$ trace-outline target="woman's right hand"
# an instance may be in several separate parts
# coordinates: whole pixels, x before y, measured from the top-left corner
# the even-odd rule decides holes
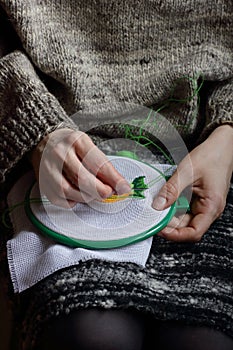
[[[113,193],[123,194],[132,190],[128,183],[113,166],[106,156],[94,144],[88,135],[80,131],[74,131],[67,128],[55,130],[45,137],[35,148],[31,153],[31,160],[37,180],[39,181],[40,191],[45,194],[50,201],[54,204],[63,207],[72,207],[78,202],[89,202],[93,200],[101,200],[109,196]]]

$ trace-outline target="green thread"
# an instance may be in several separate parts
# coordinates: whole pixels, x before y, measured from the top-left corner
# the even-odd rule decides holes
[[[168,108],[171,103],[186,103],[192,100],[197,96],[197,105],[194,111],[191,119],[187,125],[177,124],[173,126],[177,128],[181,127],[185,129],[189,128],[197,114],[199,109],[200,103],[200,91],[204,83],[204,78],[201,73],[197,73],[197,75],[193,77],[185,76],[177,79],[170,93],[170,97],[164,101],[164,104],[159,107],[155,110],[151,109],[148,114],[144,121],[133,119],[131,120],[130,124],[122,125],[125,133],[124,137],[133,141],[135,141],[135,148],[133,152],[135,155],[135,159],[137,156],[136,151],[138,145],[142,145],[145,147],[153,146],[161,152],[167,161],[171,164],[175,165],[173,161],[169,155],[158,145],[143,134],[145,126],[149,125],[153,127],[153,128],[157,128],[157,124],[156,115],[166,108]],[[174,97],[177,86],[184,80],[191,82],[192,88],[193,93],[189,96],[184,99],[180,99]],[[140,125],[140,127],[137,135],[134,134],[133,128]],[[198,86],[198,81],[200,82]]]
[[[149,188],[147,184],[145,184],[145,176],[139,176],[132,181],[131,186],[133,190],[132,198],[145,198],[144,191]]]
[[[129,198],[131,198],[144,199],[145,197],[144,191],[147,189],[151,188],[154,184],[158,182],[162,179],[166,178],[166,173],[170,173],[172,166],[165,170],[163,174],[158,175],[157,177],[146,184],[145,181],[145,176],[143,175],[135,178],[131,183],[132,193],[125,194],[121,195],[113,195],[103,200],[103,202],[108,203]],[[39,203],[48,204],[51,202],[47,199],[37,198],[30,198],[30,200],[25,200],[18,203],[4,210],[4,211],[1,217],[1,221],[4,227],[10,230],[11,226],[11,225],[7,223],[10,213],[19,207],[24,206],[28,203]]]
[[[166,179],[168,178],[167,173],[171,174],[170,173],[170,172],[173,167],[174,166],[171,166],[162,173],[152,180],[146,184],[145,181],[145,176],[143,175],[138,177],[134,179],[131,183],[132,192],[127,193],[120,195],[115,194],[103,200],[103,202],[108,203],[113,203],[120,200],[131,198],[144,199],[145,197],[144,191],[150,188],[160,181],[160,180],[165,178]]]
[[[157,127],[156,115],[165,109],[169,107],[172,102],[185,103],[197,97],[197,106],[190,121],[188,125],[176,124],[175,127],[183,127],[184,129],[188,128],[197,114],[199,109],[200,103],[200,97],[199,93],[204,83],[204,78],[202,74],[198,73],[194,78],[187,76],[182,77],[176,80],[176,83],[171,90],[170,97],[166,100],[165,100],[163,105],[159,107],[155,110],[151,109],[148,114],[144,121],[134,119],[130,122],[134,126],[140,125],[138,135],[133,134],[133,127],[128,124],[120,126],[124,128],[125,138],[135,141],[135,148],[133,152],[128,151],[122,151],[118,152],[118,155],[126,156],[130,152],[131,154],[130,158],[138,159],[136,151],[138,145],[146,147],[152,146],[158,149],[162,153],[165,158],[171,165],[164,173],[166,179],[166,173],[170,171],[175,164],[169,155],[158,145],[143,134],[144,130],[144,127],[150,123],[153,127]],[[140,176],[133,180],[131,184],[134,191],[131,195],[131,197],[138,198],[145,198],[144,191],[152,186],[156,183],[160,181],[164,176],[161,174],[147,184],[144,183],[145,176]],[[28,201],[23,201],[12,206],[6,209],[3,213],[1,219],[3,225],[7,228],[11,227],[7,222],[7,218],[12,211],[21,206],[23,206],[27,203],[50,203],[49,201],[44,199],[38,198],[32,198]],[[193,94],[183,99],[174,98],[174,96],[178,83],[185,79],[192,83],[193,90]],[[199,87],[197,84],[198,79],[200,82]]]
[[[11,212],[18,208],[18,207],[25,206],[26,203],[50,203],[49,200],[38,198],[32,198],[29,200],[25,200],[9,207],[4,210],[1,217],[1,221],[4,227],[8,229],[12,226],[7,223],[8,219],[9,216]]]

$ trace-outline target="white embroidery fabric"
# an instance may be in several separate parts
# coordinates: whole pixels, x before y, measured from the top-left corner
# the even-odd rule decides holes
[[[70,266],[75,265],[82,261],[93,259],[100,259],[108,261],[123,262],[131,262],[144,267],[148,258],[152,241],[151,237],[138,243],[133,244],[123,247],[104,250],[94,250],[79,248],[72,248],[55,242],[39,232],[30,221],[25,213],[24,206],[19,206],[11,212],[11,219],[15,233],[13,238],[7,242],[7,249],[9,266],[13,285],[15,293],[21,292],[34,285],[44,278],[58,270]],[[151,199],[136,200],[139,202],[135,215],[140,215],[140,220],[136,219],[137,225],[134,220],[128,218],[128,214],[124,216],[121,214],[128,208],[135,207],[135,199],[130,199],[128,204],[121,202],[116,202],[127,206],[122,208],[119,215],[118,213],[107,213],[109,216],[118,214],[118,219],[114,221],[115,228],[110,225],[113,221],[102,221],[103,217],[99,220],[95,220],[93,230],[93,220],[91,226],[90,224],[92,236],[95,230],[106,233],[111,231],[111,235],[118,233],[119,228],[122,232],[136,227],[140,229],[146,227],[140,223],[146,224],[146,220],[143,220],[143,216],[146,212],[141,209],[151,205]],[[8,196],[8,204],[10,207],[25,200],[25,194],[34,179],[34,174],[31,172],[21,177],[11,190]],[[130,173],[133,178],[137,176],[144,175],[141,169],[132,165],[133,162],[126,162],[131,165]],[[174,171],[175,167],[159,164],[155,167],[169,175]],[[76,236],[77,232],[70,229],[72,224],[67,222],[68,218],[63,218],[63,228],[66,233],[71,233]],[[116,208],[111,204],[101,203],[101,206]],[[84,221],[84,227],[90,218],[88,213]],[[124,217],[124,231],[119,223]],[[51,219],[52,210],[46,211],[48,217]],[[122,173],[128,180],[132,180],[127,174]],[[101,213],[106,219],[106,211]],[[147,216],[150,221],[150,209]],[[135,174],[136,168],[140,172]],[[96,207],[89,210],[96,211]],[[145,182],[150,181],[149,176]],[[98,234],[93,238],[98,239]],[[151,208],[153,213],[156,211]],[[75,213],[74,218],[78,217]],[[156,184],[157,191],[159,188]],[[122,237],[122,233],[118,236]]]
[[[153,199],[165,182],[164,176],[157,170],[153,167],[142,162],[132,159],[112,156],[108,158],[114,166],[126,179],[130,184],[136,177],[145,176],[145,184],[155,182],[150,188],[145,191],[145,199],[130,198],[112,203],[105,203],[98,201],[94,201],[88,204],[78,203],[73,209],[64,209],[46,202],[42,203],[31,203],[30,206],[35,217],[42,223],[51,230],[70,238],[94,241],[106,241],[120,239],[137,235],[152,228],[165,218],[170,208],[162,211],[157,211],[152,208]],[[40,192],[37,183],[33,188],[31,194],[30,198],[40,198]]]

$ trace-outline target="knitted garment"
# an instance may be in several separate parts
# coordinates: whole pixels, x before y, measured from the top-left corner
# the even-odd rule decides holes
[[[108,309],[112,308],[135,309],[152,315],[159,320],[174,320],[193,325],[204,325],[224,332],[233,338],[233,223],[232,219],[233,203],[233,184],[228,196],[227,205],[223,214],[210,228],[199,243],[183,243],[179,244],[167,241],[157,236],[154,237],[151,253],[145,268],[141,268],[133,264],[104,262],[95,260],[59,271],[44,280],[24,294],[27,306],[23,319],[24,349],[32,349],[34,343],[39,338],[41,330],[51,319],[60,315],[64,315],[81,308],[96,307]]]
[[[232,103],[233,91],[233,55],[232,51],[233,5],[231,0],[214,1],[179,0],[175,1],[143,0],[84,0],[80,1],[64,0],[29,1],[21,0],[0,0],[1,5],[9,20],[3,21],[0,42],[0,117],[1,121],[0,130],[0,169],[1,181],[20,159],[48,133],[58,127],[66,125],[74,126],[68,116],[79,111],[84,112],[84,118],[77,118],[78,127],[85,131],[99,123],[97,112],[101,105],[111,107],[115,104],[127,102],[131,104],[152,106],[156,109],[163,106],[163,113],[186,139],[193,140],[200,134],[205,135],[218,125],[224,123],[233,123]],[[205,96],[201,102],[203,113],[199,114],[200,96],[195,92],[203,79]],[[114,113],[109,113],[107,122],[115,121]],[[13,30],[8,28],[11,23],[17,35],[15,39]]]
[[[217,126],[226,123],[233,125],[233,54],[232,50],[233,0],[212,1],[188,0],[113,0],[0,0],[1,11],[0,36],[0,181],[8,180],[10,172],[45,135],[57,128],[67,126],[87,131],[99,124],[117,122],[114,112],[116,105],[126,103],[149,107],[161,112],[177,129],[184,139],[192,147],[203,139]],[[205,325],[224,331],[233,338],[233,263],[232,259],[233,243],[232,211],[233,205],[233,189],[230,190],[224,214],[211,227],[198,244],[176,244],[156,237],[145,270],[133,264],[102,262],[94,260],[57,272],[39,283],[22,296],[25,302],[22,339],[24,349],[32,349],[43,327],[53,318],[80,308],[92,307],[113,308],[132,308],[154,315],[156,319],[181,321],[192,324]],[[100,125],[90,132],[98,137],[125,137],[121,128]],[[110,112],[101,118],[103,108]],[[72,115],[79,111],[74,123]]]

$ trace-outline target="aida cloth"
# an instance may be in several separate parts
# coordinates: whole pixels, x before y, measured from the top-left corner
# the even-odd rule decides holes
[[[13,238],[7,242],[7,248],[8,260],[13,287],[15,292],[21,292],[34,285],[57,270],[77,264],[81,261],[85,261],[91,259],[98,259],[119,262],[129,262],[144,266],[148,258],[152,242],[151,237],[138,243],[133,244],[123,247],[104,250],[94,250],[79,248],[73,248],[57,243],[40,233],[29,220],[25,213],[24,206],[17,206],[11,213],[11,219],[15,233]],[[24,201],[26,191],[33,182],[34,178],[33,173],[30,172],[23,176],[13,187],[8,196],[8,203],[9,207]],[[175,168],[168,165],[160,165],[156,166],[160,171],[172,174]]]
[[[32,202],[30,206],[35,217],[46,227],[67,237],[75,239],[94,241],[105,241],[118,240],[138,235],[148,231],[162,221],[168,214],[170,208],[162,211],[158,211],[152,208],[153,199],[157,194],[166,181],[163,175],[156,168],[138,160],[115,156],[108,156],[109,159],[114,166],[127,180],[130,184],[136,178],[143,176],[146,184],[149,184],[149,188],[144,191],[145,198],[129,198],[111,203],[106,203],[98,201],[93,201],[87,204],[79,203],[72,209],[65,209],[51,204],[45,201],[41,203],[36,202]],[[40,198],[40,193],[37,182],[31,191],[30,198]]]

